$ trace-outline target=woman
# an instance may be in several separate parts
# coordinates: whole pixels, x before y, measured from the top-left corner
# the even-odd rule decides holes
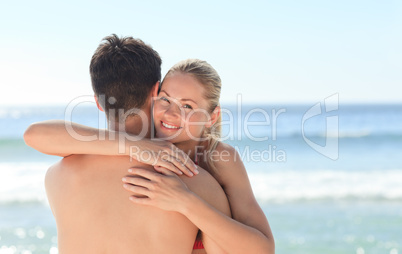
[[[208,206],[189,191],[181,180],[165,168],[175,170],[160,163],[155,166],[155,170],[166,175],[167,181],[154,181],[155,173],[137,169],[130,169],[129,172],[147,179],[127,177],[123,179],[123,187],[135,194],[143,195],[147,198],[139,198],[134,195],[129,198],[137,204],[154,206],[164,210],[182,213],[191,221],[205,234],[215,241],[220,247],[228,253],[274,253],[274,240],[267,219],[258,204],[253,194],[245,168],[234,148],[228,145],[218,141],[220,134],[220,112],[219,101],[221,86],[221,80],[216,71],[205,61],[191,59],[180,62],[171,68],[163,80],[157,97],[154,103],[153,118],[157,137],[173,143],[201,167],[207,170],[220,184],[228,197],[233,219],[222,214]],[[51,135],[65,136],[64,140],[65,144],[58,144],[60,153],[60,147],[65,147],[64,153],[82,153],[81,142],[69,137],[65,129],[50,134],[45,130],[50,126],[48,122],[46,127],[36,124],[36,135],[42,135],[41,140],[45,140]],[[106,143],[102,146],[90,147],[85,153],[90,153],[117,155],[116,150]],[[41,151],[52,155],[53,144],[42,142],[39,146]],[[142,149],[157,151],[162,147],[154,146],[142,146]],[[140,146],[148,140],[132,141],[131,145]],[[93,133],[93,128],[82,128],[82,132]],[[202,244],[196,241],[195,248],[202,248]],[[198,249],[192,253],[204,253]],[[191,176],[192,172],[185,172]]]

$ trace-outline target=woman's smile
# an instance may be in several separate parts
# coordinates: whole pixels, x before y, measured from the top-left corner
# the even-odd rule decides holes
[[[182,127],[176,125],[163,121],[161,121],[161,128],[167,129],[169,130],[176,131],[182,128]]]

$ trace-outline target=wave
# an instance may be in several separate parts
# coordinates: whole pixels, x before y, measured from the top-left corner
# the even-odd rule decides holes
[[[332,132],[328,133],[321,133],[315,136],[321,138],[326,138],[326,137],[330,138],[351,139],[360,139],[365,138],[370,139],[368,138],[379,139],[383,139],[385,140],[390,139],[394,140],[395,139],[402,139],[402,133],[384,133],[378,132],[376,133],[368,131],[341,131],[337,133]]]
[[[369,131],[352,131],[346,132],[346,131],[344,132],[335,132],[325,133],[320,134],[320,137],[324,137],[335,138],[339,137],[340,138],[362,138],[372,136],[374,135]],[[392,134],[391,136],[393,136]]]
[[[313,140],[317,139],[334,138],[338,138],[342,140],[346,140],[363,139],[370,141],[371,140],[378,140],[389,141],[393,142],[402,140],[402,133],[382,133],[360,132],[340,132],[338,133],[330,133],[326,134],[322,133],[318,133],[306,136],[306,138]],[[27,147],[21,134],[21,137],[0,137],[0,147],[16,148]],[[302,137],[301,133],[290,133],[290,134],[278,136],[276,137],[275,141],[293,141],[291,140],[300,141]],[[233,140],[244,141],[252,141],[254,140],[244,135],[239,139],[235,136],[231,136],[227,135],[222,137],[224,142],[229,142]],[[252,133],[253,136],[258,137],[263,137],[265,134],[257,133]],[[267,140],[273,140],[269,135]]]
[[[385,170],[352,172],[331,170],[297,171],[284,171],[272,173],[250,173],[249,175],[256,198],[261,202],[283,202],[306,201],[332,200],[334,201],[349,200],[372,201],[402,201],[402,185],[399,183],[402,178],[402,169],[396,169],[394,170]]]
[[[335,138],[346,141],[351,140],[364,140],[369,142],[372,141],[377,141],[379,140],[393,142],[402,140],[402,133],[374,133],[367,131],[341,131],[336,133],[332,132],[326,133],[319,132],[306,134],[304,138],[311,140],[321,140],[325,141],[326,137],[330,139]],[[303,137],[301,132],[294,132],[276,135],[274,140],[270,134],[268,134],[261,131],[259,132],[250,132],[252,137],[250,139],[250,133],[248,136],[243,133],[242,137],[240,139],[235,135],[223,135],[222,138],[224,142],[237,141],[252,141],[259,140],[259,138],[265,138],[264,140],[280,142],[282,141],[289,142],[298,142],[303,141]]]
[[[249,177],[256,197],[259,202],[301,202],[325,200],[329,200],[340,201],[344,200],[381,201],[402,201],[402,187],[401,183],[402,175],[402,169],[395,169],[392,170],[352,171],[354,172],[335,170],[314,170],[306,171],[284,170],[272,172],[256,171],[249,171]],[[36,203],[47,204],[46,195],[44,185],[44,176],[51,163],[0,163],[0,204],[29,204]]]
[[[0,204],[21,204],[36,203],[47,204],[46,195],[44,185],[44,181],[45,173],[52,163],[0,163],[0,193],[3,193],[0,197]]]
[[[18,146],[25,145],[25,142],[22,136],[20,137],[1,137],[0,140],[0,146]]]
[[[326,138],[353,139],[371,138],[380,139],[402,139],[402,132],[388,132],[390,131],[382,132],[378,131],[360,130],[352,130],[348,131],[344,130],[340,130],[337,132],[315,132],[306,134],[306,137],[311,139],[320,138]],[[278,139],[282,137],[285,138],[298,138],[302,137],[301,132],[290,132],[292,133],[282,134]]]

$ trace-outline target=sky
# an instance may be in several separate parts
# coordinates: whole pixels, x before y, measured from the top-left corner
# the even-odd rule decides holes
[[[0,82],[2,90],[0,105],[65,105],[79,96],[92,94],[89,75],[89,63],[92,55],[104,36],[114,33],[120,36],[131,36],[141,39],[158,51],[163,60],[162,75],[175,63],[186,58],[198,58],[208,61],[219,73],[223,82],[221,103],[235,103],[239,95],[244,103],[306,103],[319,102],[337,92],[340,102],[351,103],[400,103],[402,98],[402,0],[353,0],[325,1],[321,0],[241,1],[80,1],[2,1],[0,11]]]

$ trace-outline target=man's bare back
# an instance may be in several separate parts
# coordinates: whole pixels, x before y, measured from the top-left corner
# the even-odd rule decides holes
[[[76,253],[173,253],[191,253],[198,229],[184,216],[175,212],[170,212],[150,207],[133,204],[129,199],[130,194],[122,186],[122,178],[127,175],[130,167],[142,167],[153,171],[152,167],[140,163],[127,157],[84,155],[73,155],[65,158],[50,168],[46,176],[45,184],[49,202],[58,226],[58,247],[61,254]],[[226,213],[230,210],[227,199],[222,189],[213,177],[200,168],[200,174],[191,178],[185,176],[181,177],[190,189],[218,209]]]

